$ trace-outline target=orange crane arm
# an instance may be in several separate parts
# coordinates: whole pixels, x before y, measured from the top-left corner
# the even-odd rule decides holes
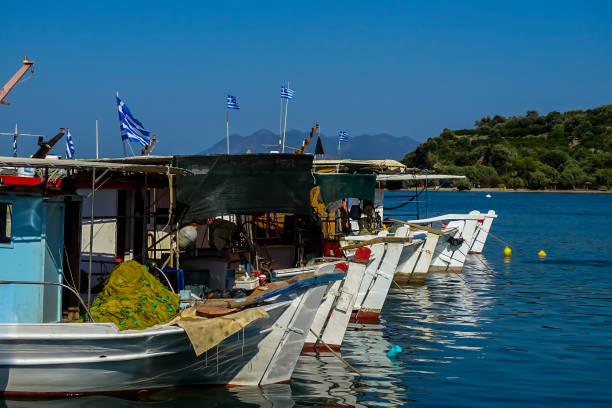
[[[304,153],[311,140],[312,140],[314,136],[317,132],[319,128],[319,124],[317,122],[315,128],[311,128],[311,132],[309,137],[303,141],[302,146],[300,149],[295,149],[295,154],[296,154],[300,155]]]
[[[9,105],[11,104],[3,99],[10,93],[10,92],[26,73],[29,69],[30,70],[35,63],[34,61],[30,61],[24,56],[23,65],[13,76],[0,90],[0,104]]]

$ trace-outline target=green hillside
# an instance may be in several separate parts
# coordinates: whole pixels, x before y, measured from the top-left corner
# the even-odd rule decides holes
[[[554,111],[542,116],[535,111],[528,111],[525,116],[504,117],[499,115],[485,117],[476,121],[474,129],[454,130],[444,129],[438,137],[431,138],[403,158],[402,162],[408,166],[435,170],[439,173],[446,173],[466,175],[469,181],[457,182],[456,187],[467,188],[476,185],[483,187],[500,187],[541,189],[558,188],[566,189],[581,188],[612,188],[612,105],[604,105],[594,109],[570,111],[563,113]]]

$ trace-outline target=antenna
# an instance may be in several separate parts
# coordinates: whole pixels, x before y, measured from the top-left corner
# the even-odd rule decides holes
[[[17,157],[17,142],[18,136],[23,136],[42,137],[45,135],[39,134],[19,133],[18,129],[18,125],[16,122],[15,127],[14,133],[0,132],[0,135],[13,136],[13,156]]]

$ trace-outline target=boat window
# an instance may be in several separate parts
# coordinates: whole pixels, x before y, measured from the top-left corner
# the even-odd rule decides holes
[[[12,211],[12,203],[0,203],[0,244],[7,244],[11,243]]]

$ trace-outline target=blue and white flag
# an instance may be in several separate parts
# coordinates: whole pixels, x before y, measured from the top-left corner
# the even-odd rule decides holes
[[[122,136],[122,140],[128,140],[132,142],[138,142],[144,147],[148,146],[151,142],[150,132],[146,130],[142,124],[133,116],[127,106],[117,95],[116,100],[117,100],[121,131]]]
[[[239,110],[240,108],[237,102],[236,97],[228,94],[227,99],[227,109],[234,109]]]
[[[283,99],[292,99],[295,91],[285,86],[281,86],[281,93],[280,97]]]
[[[338,132],[338,136],[339,142],[348,142],[349,140],[349,136],[347,132],[342,130]]]
[[[72,159],[74,158],[75,148],[71,134],[69,128],[67,129],[66,140],[66,159]]]
[[[13,142],[12,146],[13,150],[13,157],[17,157],[17,138],[16,134],[13,138]]]

